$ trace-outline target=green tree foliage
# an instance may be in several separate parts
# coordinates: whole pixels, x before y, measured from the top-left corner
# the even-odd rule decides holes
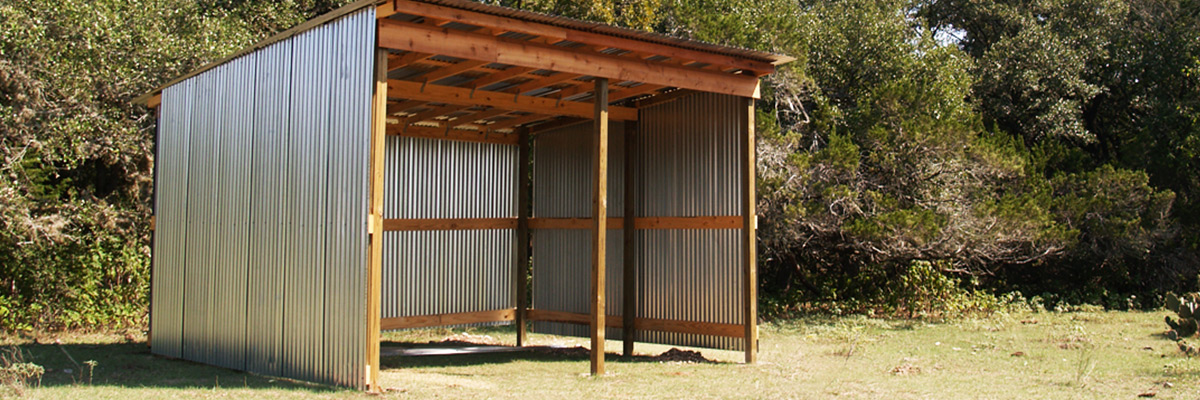
[[[129,100],[159,84],[273,33],[337,6],[345,1],[312,0],[299,2],[143,0],[100,0],[96,1],[0,0],[0,330],[134,325],[144,322],[149,284],[149,220],[152,176],[153,116]]]

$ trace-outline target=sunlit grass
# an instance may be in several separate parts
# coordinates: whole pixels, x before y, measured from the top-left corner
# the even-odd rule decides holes
[[[608,376],[588,377],[588,361],[583,354],[528,352],[425,357],[385,357],[382,379],[388,398],[502,398],[527,399],[622,398],[1063,398],[1133,398],[1152,391],[1158,399],[1200,398],[1200,360],[1186,358],[1163,336],[1162,313],[1118,312],[1083,312],[1004,315],[942,323],[850,317],[820,317],[763,325],[759,364],[742,365],[740,352],[699,350],[715,363],[658,362],[644,356],[630,361],[612,353],[608,358]],[[40,388],[31,389],[28,398],[357,398],[368,396],[354,391],[302,384],[150,355],[144,343],[129,343],[121,336],[69,335],[58,338],[64,345],[21,344],[30,361],[48,368]],[[512,327],[385,333],[385,346],[420,346],[446,339],[511,344],[514,340]],[[532,345],[586,346],[588,340],[534,334]],[[641,355],[657,355],[671,346],[639,344],[636,350]],[[97,362],[89,385],[86,368],[88,359]],[[608,351],[620,351],[621,342],[609,341]],[[2,339],[10,343],[23,340],[11,337]]]

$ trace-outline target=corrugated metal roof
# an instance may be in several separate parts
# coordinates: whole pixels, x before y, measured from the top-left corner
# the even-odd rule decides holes
[[[685,39],[652,32],[641,31],[593,22],[494,5],[485,4],[469,0],[412,0],[412,1],[448,7],[559,27],[666,45],[764,62],[778,65],[795,60],[793,57],[737,47],[712,44],[695,40]]]

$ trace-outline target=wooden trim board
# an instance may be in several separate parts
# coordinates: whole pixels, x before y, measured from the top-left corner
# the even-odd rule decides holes
[[[732,324],[675,320],[647,318],[635,318],[635,325],[639,331],[654,331],[740,338],[744,337],[743,324]],[[527,313],[527,318],[532,321],[555,322],[582,325],[590,324],[590,318],[588,314],[546,310],[530,309]],[[606,320],[606,326],[610,328],[623,328],[623,318],[619,315],[610,315]]]
[[[441,314],[387,318],[382,319],[381,326],[383,330],[420,328],[481,323],[511,321],[515,319],[515,308],[504,309],[446,314]]]
[[[697,229],[743,229],[743,216],[699,216],[697,217],[635,217],[636,230],[674,230]],[[591,218],[530,218],[530,229],[588,229],[591,225]],[[607,229],[623,229],[625,219],[618,217],[609,217],[607,223]]]

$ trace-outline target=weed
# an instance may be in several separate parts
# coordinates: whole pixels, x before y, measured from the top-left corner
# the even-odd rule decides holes
[[[23,396],[27,387],[31,386],[29,382],[34,381],[34,387],[40,386],[41,379],[45,371],[42,366],[25,361],[25,354],[17,347],[13,346],[0,352],[0,384],[6,393],[10,393],[15,396]]]

